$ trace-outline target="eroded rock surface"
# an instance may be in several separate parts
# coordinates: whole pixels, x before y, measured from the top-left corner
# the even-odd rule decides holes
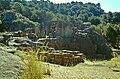
[[[23,68],[23,63],[19,57],[14,55],[2,50],[0,50],[0,79],[19,79],[21,75]]]
[[[84,54],[88,55],[101,54],[106,57],[111,57],[111,47],[109,43],[100,35],[97,32],[90,24],[82,24],[75,22],[70,22],[61,21],[57,22],[52,22],[48,23],[48,27],[46,23],[46,27],[44,26],[40,26],[38,30],[40,31],[36,31],[36,33],[38,36],[39,37],[45,37],[45,35],[51,36],[49,37],[51,38],[46,38],[47,42],[48,42],[50,47],[53,47],[57,49],[63,49],[74,50],[78,50],[84,52]]]
[[[48,22],[40,25],[33,28],[27,28],[24,30],[15,32],[11,35],[3,35],[6,37],[1,37],[1,41],[3,38],[5,42],[6,38],[8,40],[4,43],[8,43],[6,44],[11,45],[26,46],[32,46],[39,45],[37,46],[45,45],[42,43],[47,42],[49,46],[54,48],[57,49],[77,50],[82,52],[86,55],[91,55],[91,56],[95,54],[99,55],[103,55],[103,57],[105,56],[107,58],[111,57],[111,52],[112,52],[110,44],[100,35],[97,32],[90,24],[81,23],[77,22],[63,21],[54,21],[52,22]],[[48,38],[44,38],[47,36],[48,36]],[[28,38],[25,38],[26,37]]]

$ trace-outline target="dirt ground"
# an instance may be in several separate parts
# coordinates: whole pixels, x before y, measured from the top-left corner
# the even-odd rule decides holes
[[[95,62],[88,61],[84,62],[86,63],[75,65],[77,66],[71,67],[67,67],[53,64],[49,64],[49,67],[51,71],[51,75],[49,76],[45,76],[45,79],[120,79],[120,61],[116,60],[118,61],[114,60],[116,61],[93,61]]]

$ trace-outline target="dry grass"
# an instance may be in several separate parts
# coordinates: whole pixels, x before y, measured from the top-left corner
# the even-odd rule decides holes
[[[28,60],[26,62],[26,67],[22,76],[21,79],[42,79],[42,74],[43,76],[42,71],[41,63],[37,61],[37,59],[35,55],[29,55],[31,56],[27,57]]]
[[[44,77],[44,75],[51,75],[51,72],[48,66],[50,65],[45,66],[45,64],[43,62],[39,61],[38,60],[38,54],[40,50],[41,49],[35,50],[31,50],[33,49],[29,50],[29,52],[25,52],[21,51],[16,52],[16,55],[20,56],[23,60],[25,64],[25,68],[21,77],[21,79],[43,79]],[[40,52],[46,51],[42,49],[42,51]],[[43,60],[41,61],[45,61],[41,58],[39,58]]]

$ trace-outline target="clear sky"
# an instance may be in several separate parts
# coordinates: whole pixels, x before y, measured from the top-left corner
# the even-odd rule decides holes
[[[120,0],[49,0],[52,1],[54,3],[65,3],[73,1],[81,2],[80,1],[84,3],[88,2],[95,3],[100,3],[101,4],[101,8],[105,10],[105,12],[111,11],[112,12],[120,12]]]

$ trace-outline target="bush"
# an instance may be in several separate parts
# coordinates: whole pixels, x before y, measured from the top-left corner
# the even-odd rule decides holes
[[[26,62],[26,67],[22,76],[21,79],[42,79],[43,74],[42,73],[42,69],[41,65],[42,67],[41,62],[39,62],[37,61],[37,57],[34,55],[30,55],[26,58],[28,59]]]
[[[46,66],[45,65],[43,62],[39,61],[38,60],[38,54],[40,50],[41,52],[46,50],[41,49],[37,49],[37,50],[30,49],[28,53],[27,51],[27,55],[24,57],[24,61],[26,65],[25,69],[22,75],[21,79],[43,79],[43,75],[51,75],[51,72],[49,67],[48,66],[50,65]],[[40,59],[41,61],[41,58]]]

